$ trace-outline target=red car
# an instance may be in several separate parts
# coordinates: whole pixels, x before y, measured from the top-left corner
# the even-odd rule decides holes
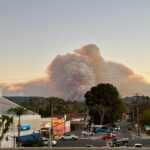
[[[104,135],[103,138],[105,140],[110,140],[116,137],[116,134],[111,133],[111,134]]]

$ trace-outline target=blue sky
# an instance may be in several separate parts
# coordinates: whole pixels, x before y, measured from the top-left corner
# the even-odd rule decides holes
[[[149,42],[150,38],[150,18],[149,20],[150,12],[150,0],[0,0],[0,69],[1,67],[0,76],[0,82],[8,82],[32,79],[43,76],[48,65],[57,54],[63,54],[71,52],[75,49],[90,43],[93,43],[100,47],[102,55],[105,59],[119,62],[124,64],[133,69],[136,73],[143,74],[146,78],[150,80],[150,62],[149,58],[150,54],[150,46]]]

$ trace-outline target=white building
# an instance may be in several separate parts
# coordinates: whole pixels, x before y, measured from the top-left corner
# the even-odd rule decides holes
[[[14,108],[18,106],[19,106],[19,105],[8,100],[2,97],[0,97],[0,114],[6,115],[7,113],[8,115],[8,111],[10,108]]]
[[[8,110],[11,108],[15,108],[15,107],[19,106],[19,105],[8,100],[2,97],[0,97],[0,118],[2,115],[6,115],[13,116],[13,123],[11,127],[3,139],[2,144],[1,142],[1,147],[12,147],[14,146],[14,142],[12,138],[11,137],[16,136],[17,136],[17,128],[18,120],[19,118],[13,114],[8,114]],[[22,115],[21,118],[21,125],[26,125],[30,126],[30,129],[25,131],[21,131],[20,134],[21,135],[26,135],[34,133],[32,132],[36,132],[41,129],[40,128],[41,116],[31,111],[27,111],[27,114],[26,115]],[[10,137],[10,138],[9,139],[11,140],[7,141],[6,140],[6,136]],[[1,130],[0,128],[0,132],[1,134]],[[0,121],[1,123],[1,119]]]

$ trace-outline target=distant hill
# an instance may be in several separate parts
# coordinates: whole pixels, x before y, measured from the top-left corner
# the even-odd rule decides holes
[[[5,98],[17,104],[20,104],[24,102],[29,103],[30,103],[30,102],[35,100],[36,101],[40,101],[46,99],[43,97],[9,97],[5,96],[4,98]]]
[[[143,103],[147,103],[150,104],[150,97],[146,96],[134,96],[130,97],[126,97],[122,99],[126,102],[124,103],[128,103],[128,104],[133,102],[137,102],[141,104]]]

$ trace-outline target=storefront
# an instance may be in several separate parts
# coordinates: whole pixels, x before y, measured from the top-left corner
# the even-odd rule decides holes
[[[67,132],[70,132],[70,121],[66,121],[65,123],[64,119],[52,118],[54,119],[50,119],[50,122],[41,122],[41,132],[43,135],[44,136],[48,138],[49,137],[49,133],[51,130],[53,137],[54,138],[58,138],[62,135]]]

